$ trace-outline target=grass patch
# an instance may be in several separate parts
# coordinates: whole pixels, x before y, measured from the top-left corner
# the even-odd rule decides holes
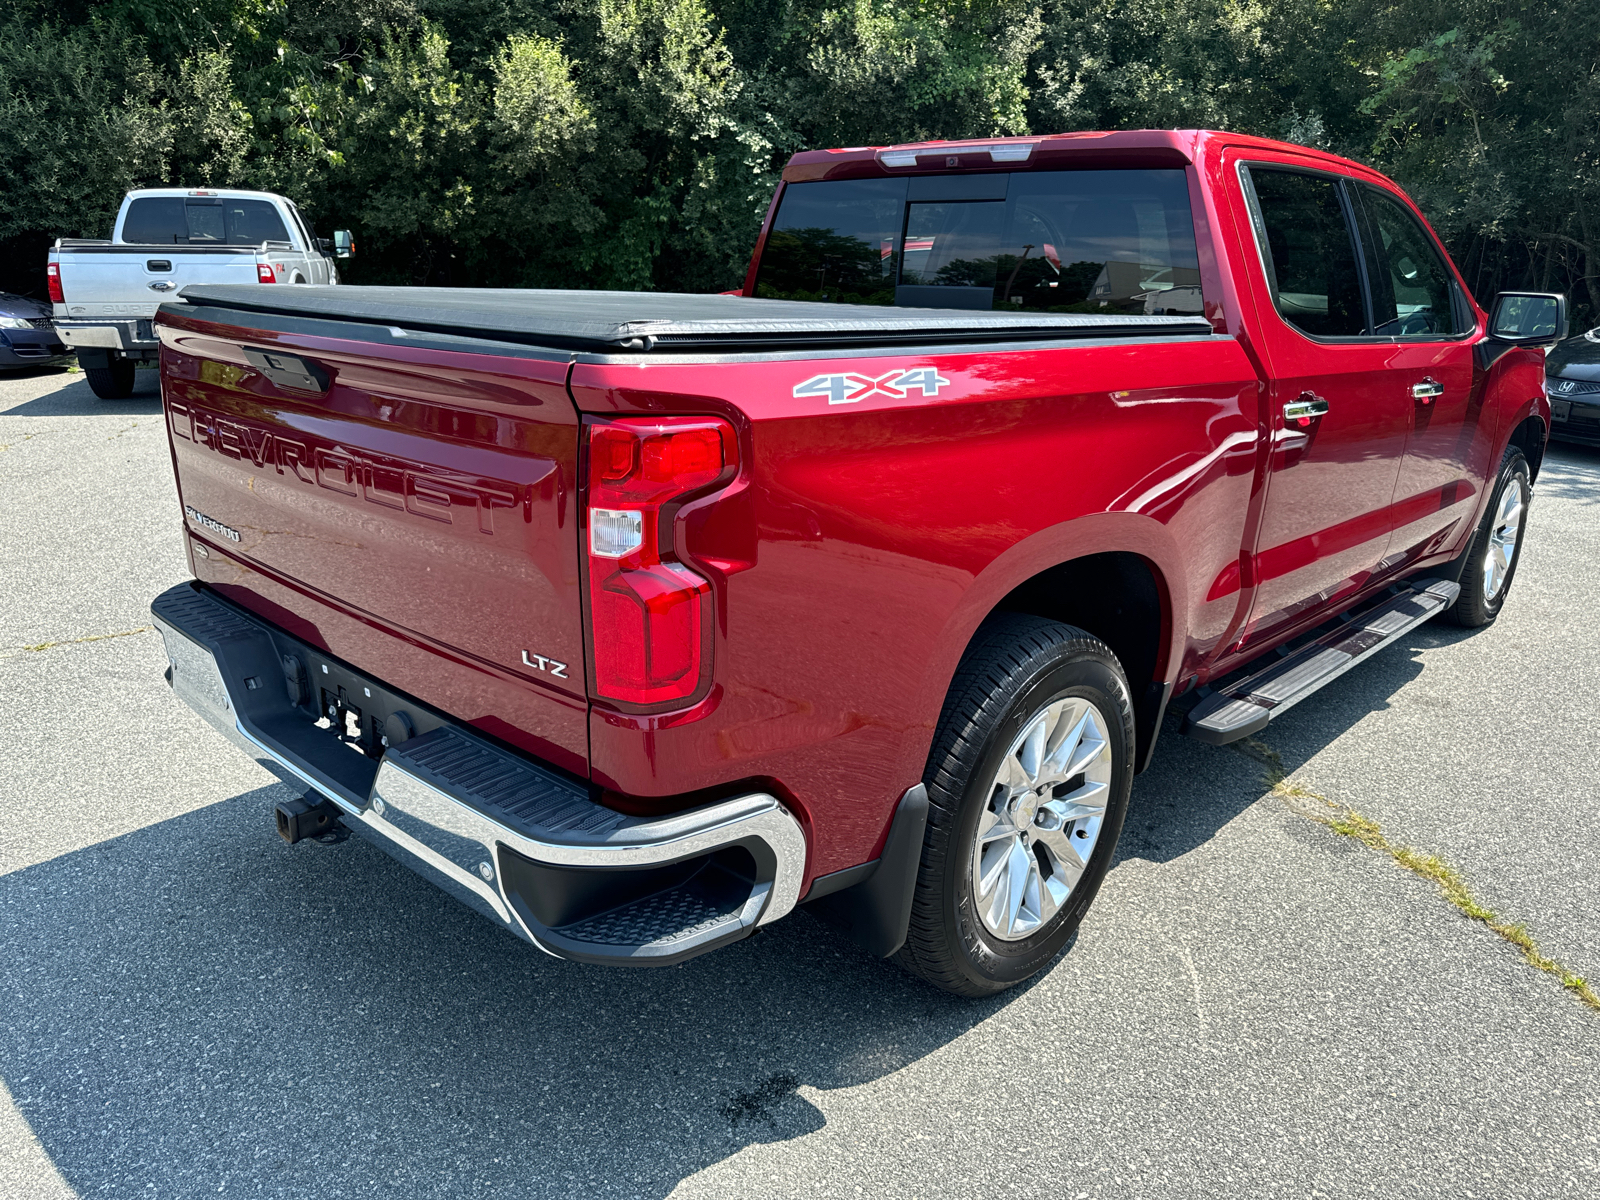
[[[39,435],[37,432],[29,432],[23,434],[18,442],[10,443],[0,443],[0,452],[6,451],[27,441],[31,440]]]
[[[1434,883],[1443,897],[1464,916],[1483,925],[1516,948],[1530,966],[1555,978],[1589,1008],[1600,1012],[1600,996],[1586,980],[1541,952],[1525,925],[1503,920],[1473,894],[1461,871],[1435,855],[1391,842],[1378,822],[1352,808],[1338,804],[1288,778],[1278,753],[1259,740],[1246,738],[1235,747],[1267,768],[1263,779],[1273,795],[1285,801],[1293,811],[1389,856],[1397,866]]]
[[[29,652],[41,652],[62,646],[79,644],[133,636],[153,630],[153,625],[146,625],[131,630],[100,634],[89,635],[77,638],[22,646],[17,648]]]

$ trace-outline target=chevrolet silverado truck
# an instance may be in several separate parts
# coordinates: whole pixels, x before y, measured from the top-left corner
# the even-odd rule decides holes
[[[353,245],[349,231],[338,231],[333,239],[316,238],[293,202],[276,194],[234,190],[145,189],[126,194],[109,240],[58,239],[47,258],[47,285],[57,337],[75,349],[92,391],[102,399],[123,399],[131,394],[138,362],[157,360],[160,345],[151,323],[161,302],[188,284],[337,284],[340,277],[332,259],[350,257]]]
[[[1014,985],[1048,965],[1077,927],[1107,872],[1131,794],[1165,722],[1214,745],[1245,738],[1425,619],[1491,623],[1507,598],[1550,422],[1541,351],[1565,330],[1561,296],[1503,293],[1486,316],[1415,206],[1381,174],[1315,150],[1224,133],[1145,130],[799,153],[786,166],[740,295],[194,285],[160,310],[161,382],[193,579],[152,602],[178,696],[304,795],[276,807],[277,831],[291,843],[361,834],[538,949],[591,964],[668,965],[746,937],[801,905],[940,988],[976,996]]]

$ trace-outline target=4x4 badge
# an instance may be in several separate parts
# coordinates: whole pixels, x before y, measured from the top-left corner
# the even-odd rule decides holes
[[[876,395],[902,400],[909,390],[918,389],[924,398],[934,396],[951,382],[932,367],[896,369],[876,377],[853,373],[816,375],[794,386],[793,397],[826,396],[830,405],[854,403]]]

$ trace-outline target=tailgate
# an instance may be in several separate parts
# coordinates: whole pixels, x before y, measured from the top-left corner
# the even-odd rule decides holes
[[[196,576],[227,596],[416,698],[577,771],[586,767],[585,687],[575,494],[579,420],[566,391],[567,356],[503,347],[501,354],[394,344],[387,331],[318,322],[318,336],[217,323],[167,311],[158,320],[166,416]],[[247,318],[204,308],[196,311],[230,322]]]
[[[106,316],[151,318],[160,304],[191,284],[258,284],[256,247],[197,249],[181,246],[104,245],[61,249],[57,259],[68,318],[79,319]]]

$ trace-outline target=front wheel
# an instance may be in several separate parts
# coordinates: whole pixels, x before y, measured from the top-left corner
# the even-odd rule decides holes
[[[1454,623],[1471,629],[1494,622],[1503,605],[1517,567],[1531,496],[1531,478],[1527,460],[1520,449],[1511,445],[1505,452],[1487,510],[1464,555],[1459,578],[1461,593],[1447,615]]]
[[[105,368],[85,368],[85,375],[93,394],[102,399],[125,399],[131,395],[134,387],[136,367],[134,361],[124,358],[112,359],[110,366]]]
[[[1007,613],[985,624],[959,667],[941,715],[924,780],[931,804],[907,941],[897,957],[902,966],[942,989],[968,996],[990,995],[1021,982],[1048,965],[1074,933],[1109,867],[1131,792],[1134,737],[1130,693],[1121,666],[1106,645],[1078,628],[1035,617]]]

